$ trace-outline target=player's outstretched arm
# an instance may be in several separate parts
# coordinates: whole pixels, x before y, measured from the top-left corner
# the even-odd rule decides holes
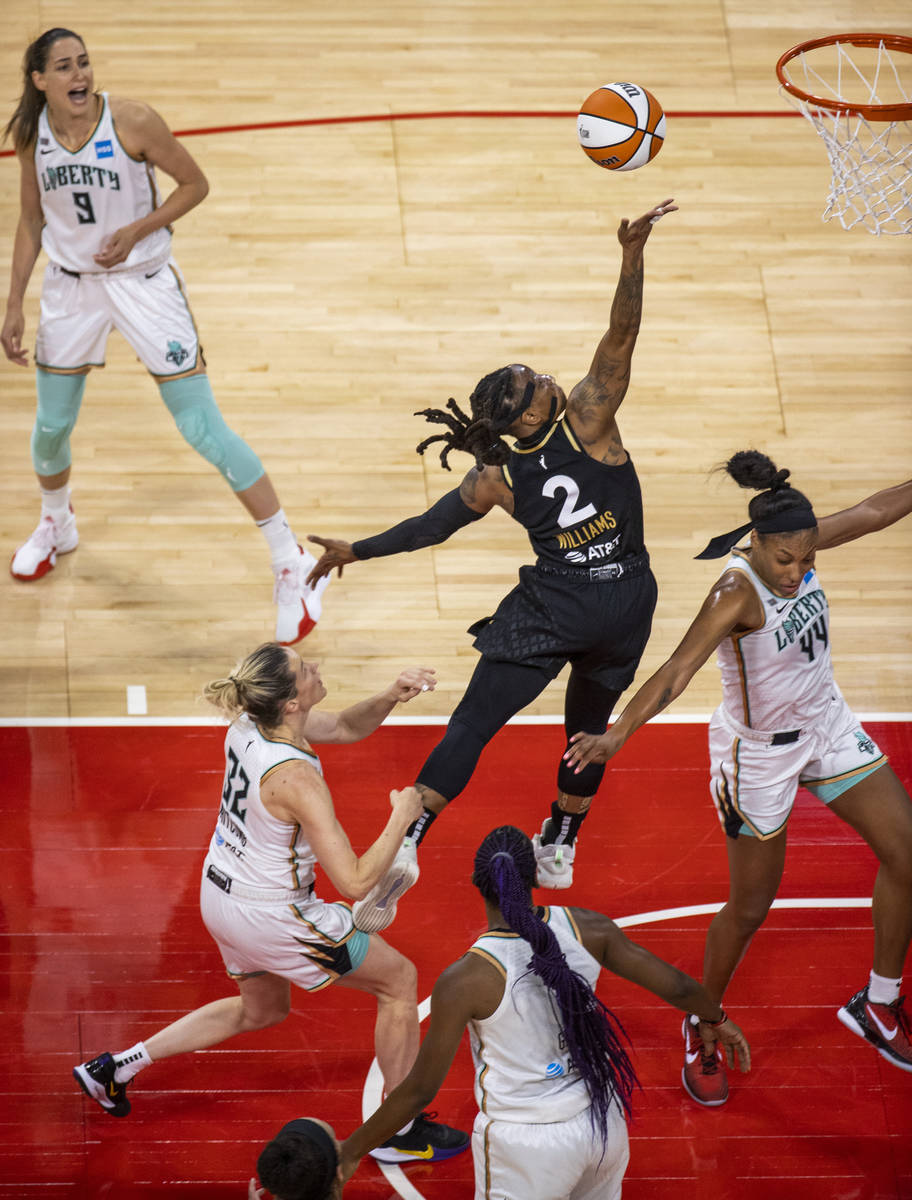
[[[646,681],[629,702],[619,718],[604,734],[578,732],[570,738],[571,744],[563,757],[578,773],[590,762],[604,763],[614,756],[637,729],[664,709],[683,692],[694,675],[723,640],[734,631],[756,627],[763,622],[755,591],[741,572],[731,571],[722,576],[705,600],[700,612],[671,656],[655,674]]]
[[[467,1023],[479,1013],[479,1002],[484,996],[488,980],[485,971],[493,971],[474,954],[468,954],[444,971],[435,984],[432,994],[429,1027],[414,1064],[405,1079],[393,1089],[375,1113],[342,1143],[340,1155],[340,1175],[344,1182],[349,1179],[366,1153],[388,1139],[430,1104],[443,1082],[459,1046]]]
[[[339,712],[328,712],[313,708],[308,715],[303,732],[307,741],[325,744],[347,744],[361,740],[376,730],[398,703],[406,703],[425,692],[433,691],[436,686],[435,669],[423,667],[411,667],[403,670],[388,688]]]
[[[644,272],[643,250],[655,222],[668,213],[678,209],[670,198],[633,221],[622,220],[617,234],[622,250],[622,264],[611,310],[609,327],[599,344],[587,375],[572,391],[568,399],[567,411],[575,432],[590,453],[598,456],[596,444],[610,435],[616,435],[615,416],[629,386],[631,362],[641,322]]]
[[[729,1065],[734,1066],[735,1057],[742,1072],[750,1070],[750,1048],[742,1031],[709,996],[701,983],[628,938],[610,918],[594,911],[573,909],[584,945],[603,967],[649,991],[667,1003],[687,1013],[694,1013],[700,1018],[699,1031],[708,1051],[719,1041],[723,1045]]]
[[[481,518],[495,506],[512,503],[512,497],[505,485],[499,468],[487,467],[480,471],[474,468],[464,478],[459,488],[447,493],[423,514],[410,518],[383,532],[353,543],[311,535],[307,540],[323,547],[324,552],[308,576],[307,583],[312,584],[335,569],[341,576],[344,566],[352,562],[417,550],[443,542],[459,529]]]
[[[890,526],[912,512],[912,480],[877,492],[852,507],[818,519],[818,550],[828,549]]]

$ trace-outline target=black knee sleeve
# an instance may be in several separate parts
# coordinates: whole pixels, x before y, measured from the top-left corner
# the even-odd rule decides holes
[[[449,801],[459,794],[468,783],[483,749],[492,735],[484,736],[459,716],[458,709],[449,722],[445,736],[430,754],[418,775],[417,783],[433,790]]]

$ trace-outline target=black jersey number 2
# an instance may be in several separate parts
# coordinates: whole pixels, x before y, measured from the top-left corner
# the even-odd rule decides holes
[[[229,807],[229,812],[243,822],[246,816],[246,808],[240,809],[240,802],[246,798],[250,784],[245,771],[240,765],[236,754],[229,747],[228,754],[229,762],[222,797],[223,802]]]
[[[72,194],[77,213],[77,219],[80,225],[97,223],[95,216],[90,193],[86,192],[73,192]]]
[[[557,492],[565,492],[565,499],[557,519],[560,528],[567,528],[577,523],[585,520],[595,515],[597,509],[591,503],[580,507],[576,507],[579,500],[579,488],[577,484],[571,477],[564,475],[556,475],[548,478],[542,488],[543,497],[554,498]]]

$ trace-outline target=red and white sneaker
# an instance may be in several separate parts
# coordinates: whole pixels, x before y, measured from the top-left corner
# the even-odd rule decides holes
[[[726,1102],[729,1094],[724,1055],[721,1045],[717,1043],[714,1052],[707,1055],[697,1028],[697,1017],[689,1013],[684,1020],[682,1030],[685,1043],[685,1062],[682,1072],[682,1082],[684,1089],[693,1100],[704,1106],[720,1106]]]
[[[837,1018],[852,1032],[869,1041],[887,1061],[908,1072],[912,1072],[912,1024],[904,1008],[905,997],[900,997],[891,1004],[875,1003],[868,1000],[868,988],[865,987],[855,994],[849,1002],[837,1011]]]
[[[19,547],[11,560],[10,571],[13,577],[22,581],[35,581],[48,573],[55,567],[58,555],[69,553],[77,547],[79,540],[74,514],[71,506],[65,518],[57,522],[49,515],[43,515],[38,525],[26,542]]]
[[[281,645],[289,646],[299,641],[312,631],[320,617],[322,608],[322,595],[330,580],[330,575],[322,577],[314,586],[308,586],[305,581],[316,562],[316,558],[298,546],[299,558],[274,565],[275,582],[273,599],[278,608],[276,626],[276,641]]]

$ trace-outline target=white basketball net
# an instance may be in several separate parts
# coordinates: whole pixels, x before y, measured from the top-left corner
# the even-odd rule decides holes
[[[846,230],[860,223],[872,234],[912,234],[912,121],[877,122],[856,113],[834,111],[792,95],[780,86],[781,94],[809,120],[826,146],[832,171],[831,187],[822,219],[837,217]],[[912,100],[912,56],[890,50],[881,42],[878,47],[858,47],[842,42],[800,53],[783,68],[789,81],[820,101],[835,99],[851,104],[893,104]]]

